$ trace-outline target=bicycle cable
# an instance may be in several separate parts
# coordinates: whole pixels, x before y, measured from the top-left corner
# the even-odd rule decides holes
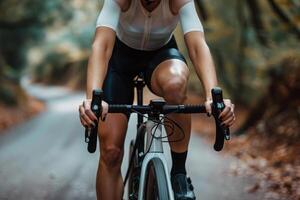
[[[145,153],[143,154],[145,155],[150,152],[149,151],[151,146],[154,138],[157,139],[161,139],[168,138],[173,135],[175,134],[175,130],[176,126],[179,130],[179,133],[181,133],[182,137],[178,139],[169,141],[171,140],[161,141],[164,142],[179,142],[185,139],[185,134],[183,128],[175,121],[166,116],[160,116],[160,119],[155,121],[152,120],[155,124],[156,125],[152,128],[151,133],[152,136],[149,147]],[[170,128],[170,133],[168,134],[166,130],[166,136],[156,136],[155,134],[159,126],[159,125],[163,125],[166,128]],[[136,110],[132,109],[133,112],[137,114],[142,116],[148,120],[150,118],[144,114],[141,113]],[[166,118],[169,121],[165,121]],[[154,127],[156,129],[153,131]],[[170,112],[169,114],[171,114]]]
[[[160,116],[160,119],[157,121],[153,121],[156,123],[154,127],[153,127],[151,131],[151,135],[152,135],[149,147],[145,153],[142,155],[144,156],[148,154],[152,145],[153,141],[154,138],[161,139],[167,138],[171,136],[175,133],[175,127],[176,125],[178,127],[183,136],[183,137],[177,140],[171,141],[161,141],[164,142],[177,142],[181,141],[185,138],[185,134],[182,128],[178,123],[171,119],[165,116]],[[125,187],[127,181],[129,177],[130,169],[133,163],[133,152],[135,152],[137,148],[137,140],[139,140],[139,135],[138,135],[135,142],[133,151],[130,157],[129,167],[126,173],[126,175],[123,183]],[[166,136],[161,136],[159,137],[155,136],[155,132],[156,132],[159,126],[160,125],[164,125],[165,129],[167,127],[169,127],[171,131],[170,134],[166,134]],[[141,113],[136,110],[132,109],[132,112],[142,116],[148,120],[149,118],[149,117]],[[165,119],[169,120],[170,121],[165,121]],[[153,129],[153,128],[155,128],[154,132]]]

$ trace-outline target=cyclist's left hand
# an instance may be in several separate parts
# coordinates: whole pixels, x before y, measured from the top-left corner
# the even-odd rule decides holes
[[[229,127],[233,125],[235,121],[235,117],[234,110],[235,105],[231,103],[230,99],[224,99],[225,108],[224,109],[219,116],[219,119],[221,119],[222,123],[221,125],[224,126]]]
[[[227,127],[229,127],[233,125],[235,121],[234,106],[235,108],[234,104],[232,104],[230,99],[224,99],[225,108],[224,109],[220,114],[219,117],[221,119],[222,123],[221,125]],[[209,117],[211,114],[211,106],[212,102],[211,100],[207,100],[205,103],[206,109],[208,113]]]

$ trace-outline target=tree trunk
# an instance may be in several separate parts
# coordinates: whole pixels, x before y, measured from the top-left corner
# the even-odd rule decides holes
[[[249,10],[251,14],[251,18],[252,24],[255,30],[257,39],[258,39],[259,43],[263,45],[264,46],[268,46],[268,42],[265,32],[266,34],[266,31],[261,18],[261,10],[258,2],[256,1],[258,0],[247,0],[246,2],[248,6]]]
[[[271,7],[273,11],[283,23],[287,24],[291,29],[291,30],[297,37],[298,38],[300,39],[300,31],[299,29],[291,20],[284,12],[280,7],[279,4],[278,6],[274,0],[268,0],[269,4]]]

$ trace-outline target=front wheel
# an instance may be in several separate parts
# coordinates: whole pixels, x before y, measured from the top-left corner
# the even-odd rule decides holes
[[[166,175],[163,164],[161,160],[157,158],[153,158],[149,163],[146,174],[146,183],[144,191],[144,194],[145,200],[168,200],[170,199],[169,195],[167,182]]]

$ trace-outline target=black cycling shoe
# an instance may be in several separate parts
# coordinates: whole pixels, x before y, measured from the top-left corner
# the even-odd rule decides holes
[[[174,193],[175,200],[194,200],[196,199],[193,189],[194,191],[194,188],[192,184],[191,179],[184,174],[177,174],[173,176],[172,174],[171,178],[172,186]]]

